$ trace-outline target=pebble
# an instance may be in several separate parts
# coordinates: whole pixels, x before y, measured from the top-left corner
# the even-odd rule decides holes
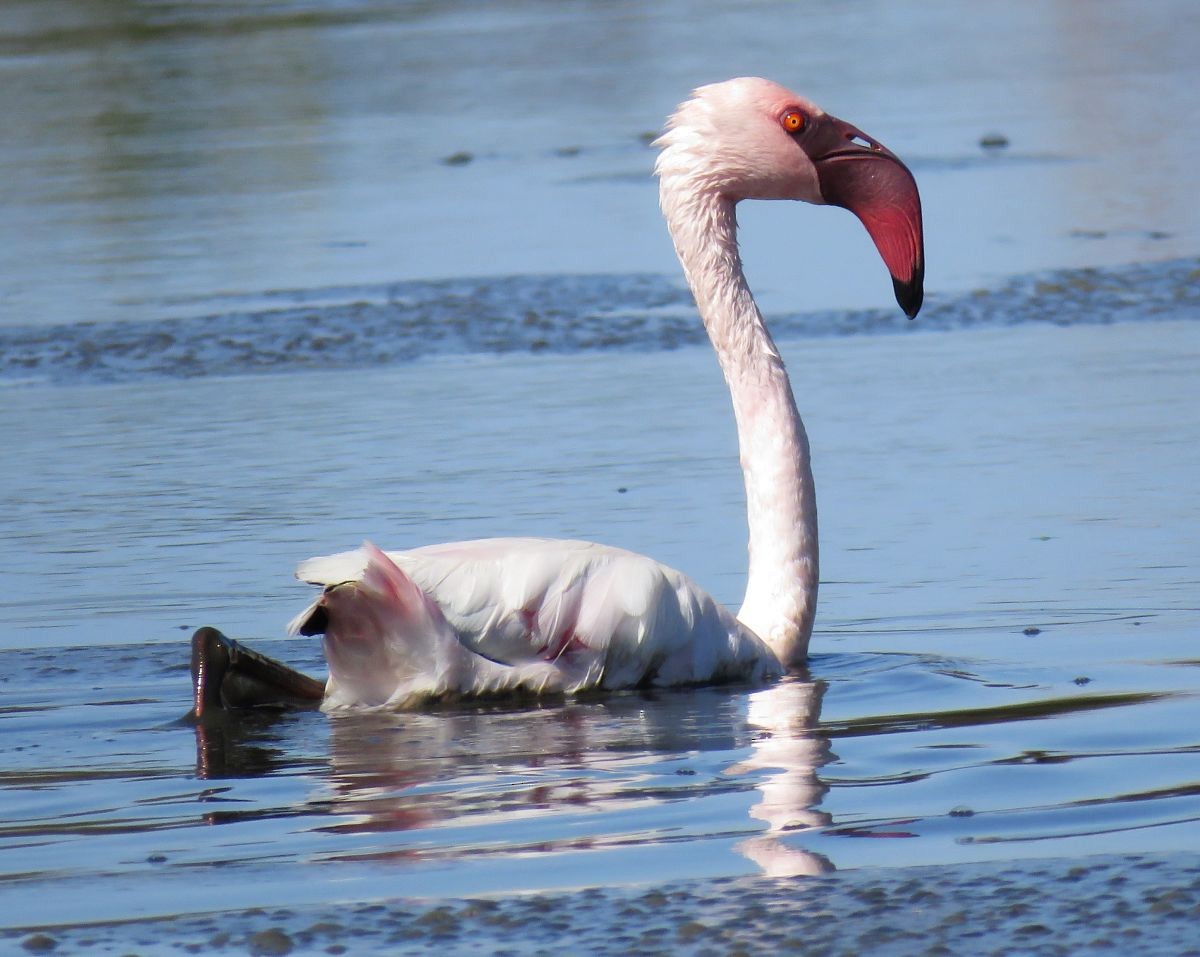
[[[256,957],[273,957],[290,954],[294,948],[294,942],[288,934],[279,928],[272,928],[251,934],[249,941],[249,952]]]

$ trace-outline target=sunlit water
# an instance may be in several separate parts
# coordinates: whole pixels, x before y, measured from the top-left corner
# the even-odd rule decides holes
[[[797,341],[786,346],[816,448],[824,543],[822,601],[809,678],[770,688],[628,694],[535,708],[459,707],[406,716],[254,716],[199,730],[177,720],[187,708],[186,634],[206,621],[253,641],[277,634],[308,593],[286,577],[294,558],[369,536],[393,545],[523,530],[603,538],[682,566],[731,603],[742,586],[744,536],[734,438],[716,363],[698,346],[663,353],[445,358],[348,375],[318,373],[9,390],[2,433],[24,435],[25,468],[4,475],[6,539],[17,547],[5,561],[7,643],[30,648],[3,652],[0,829],[9,923],[45,922],[386,895],[455,895],[749,873],[808,874],[855,867],[1193,848],[1200,805],[1194,476],[1199,472],[1200,323],[1182,321]],[[262,641],[263,649],[320,672],[313,641]]]
[[[901,121],[867,77],[842,83],[819,56],[807,88],[896,148],[914,144],[930,231],[930,307],[911,328],[887,311],[888,284],[850,221],[818,241],[797,226],[817,210],[747,211],[747,258],[788,360],[814,449],[823,543],[821,600],[810,673],[774,687],[624,694],[531,707],[450,707],[403,715],[252,715],[197,729],[179,719],[188,708],[187,636],[207,623],[316,673],[323,668],[315,642],[277,640],[309,590],[288,577],[297,559],[371,539],[390,547],[506,533],[591,538],[638,550],[682,569],[733,606],[744,588],[744,507],[727,394],[676,280],[639,137],[689,85],[719,73],[762,72],[802,84],[783,39],[702,63],[692,18],[625,8],[502,6],[488,15],[351,4],[293,21],[287,4],[226,30],[183,7],[147,5],[141,32],[95,21],[8,29],[0,64],[52,108],[21,113],[30,134],[0,152],[10,192],[0,327],[0,617],[0,927],[407,895],[437,897],[742,874],[808,875],[852,868],[1200,849],[1200,560],[1200,415],[1195,170],[1166,119],[1189,89],[1178,17],[1110,3],[1096,21],[1076,22],[1065,5],[1027,3],[988,24],[1021,40],[986,48],[1004,61],[903,62],[859,7],[819,7],[826,35],[853,38],[907,103],[959,76],[919,125]],[[646,39],[613,47],[582,86],[595,94],[583,114],[556,101],[571,90],[474,56],[417,58],[404,69],[445,71],[417,86],[376,67],[391,42],[412,53],[433,38],[499,56],[552,30],[613,36],[654,25],[661,76],[646,79]],[[120,64],[109,82],[61,87],[63,61]],[[931,4],[919,27],[969,39],[948,5]],[[1014,138],[1008,154],[983,156],[975,141],[994,124]],[[118,93],[141,76],[157,91],[137,110]],[[1123,149],[1101,149],[1113,112],[1122,115]],[[1109,113],[1078,108],[1096,90],[1108,97]],[[279,102],[266,125],[254,89]],[[450,167],[439,160],[467,148],[476,158]],[[1072,42],[1041,50],[1040,30]],[[724,24],[752,34],[748,13]]]

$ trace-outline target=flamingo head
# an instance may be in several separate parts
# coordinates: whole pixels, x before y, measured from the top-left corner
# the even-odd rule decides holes
[[[920,197],[912,174],[894,153],[850,124],[821,110],[814,103],[775,83],[760,78],[746,77],[701,87],[668,119],[667,130],[655,143],[661,150],[656,167],[664,194],[718,195],[735,202],[745,199],[788,199],[843,207],[855,214],[867,229],[892,277],[897,302],[911,319],[919,312],[923,298],[924,256]]]

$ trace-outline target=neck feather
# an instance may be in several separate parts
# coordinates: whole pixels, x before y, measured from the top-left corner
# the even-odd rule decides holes
[[[804,663],[815,614],[819,572],[816,504],[807,435],[797,409],[786,370],[746,282],[738,250],[734,201],[713,191],[687,187],[664,177],[659,195],[675,247],[731,393],[746,490],[749,533],[749,567],[745,599],[737,618],[768,644],[787,668]]]

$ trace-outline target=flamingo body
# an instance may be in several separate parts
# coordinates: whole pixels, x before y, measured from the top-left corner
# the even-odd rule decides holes
[[[631,551],[582,541],[518,538],[457,542],[386,554],[368,543],[358,550],[302,562],[296,575],[327,590],[290,625],[293,632],[322,632],[331,673],[324,704],[328,708],[352,706],[406,707],[424,699],[450,695],[571,694],[589,690],[741,680],[759,683],[784,671],[774,653],[730,612],[682,573]]]
[[[293,622],[293,631],[323,635],[330,672],[323,707],[400,707],[441,695],[535,694],[735,680],[762,681],[804,664],[815,613],[818,578],[817,516],[808,442],[782,361],[748,288],[738,249],[735,205],[743,199],[789,199],[848,208],[864,223],[891,274],[899,304],[912,317],[921,305],[923,266],[920,202],[912,175],[890,150],[778,84],[756,78],[742,78],[700,88],[674,112],[657,144],[660,203],[677,252],[731,394],[747,494],[750,560],[745,601],[736,617],[680,572],[636,554],[588,542],[495,538],[385,554],[374,546],[302,563],[298,577],[325,587],[322,595]]]

